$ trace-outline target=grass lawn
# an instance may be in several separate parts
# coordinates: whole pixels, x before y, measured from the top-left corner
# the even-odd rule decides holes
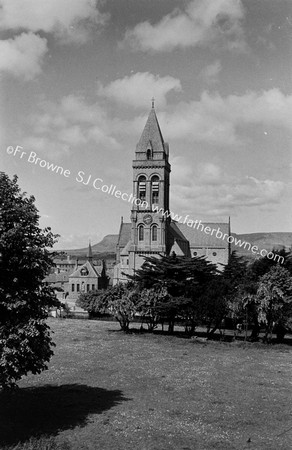
[[[117,450],[122,449],[143,450],[248,449],[263,450],[292,449],[292,347],[284,345],[272,345],[236,343],[203,342],[175,337],[149,334],[122,333],[115,322],[49,319],[49,324],[54,332],[54,339],[57,345],[48,370],[39,375],[30,375],[21,381],[20,390],[11,396],[0,394],[0,441],[3,448],[27,448],[25,442],[32,436],[56,436],[55,440],[60,446],[52,447],[41,445],[40,449],[52,448]],[[15,447],[19,441],[24,443]]]

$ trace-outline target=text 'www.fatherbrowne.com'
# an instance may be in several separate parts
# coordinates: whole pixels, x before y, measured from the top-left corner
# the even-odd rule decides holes
[[[140,199],[131,193],[130,194],[118,190],[116,185],[103,183],[103,179],[98,177],[94,178],[92,174],[86,175],[84,171],[78,171],[75,177],[75,181],[86,186],[92,186],[95,190],[100,191],[116,198],[121,198],[122,200],[135,205],[145,210],[151,210],[160,214],[164,217],[168,218],[203,232],[208,235],[214,236],[218,239],[224,240],[238,247],[246,249],[253,253],[273,260],[282,264],[284,261],[284,257],[267,251],[266,249],[260,249],[255,245],[237,238],[222,231],[220,227],[214,228],[204,225],[201,220],[192,220],[188,215],[182,216],[154,205],[150,209],[148,202]],[[13,146],[7,146],[7,154],[17,156],[21,159],[26,158],[28,163],[38,166],[49,171],[63,176],[68,179],[72,174],[70,170],[41,158],[33,150],[29,154],[19,145],[14,148]]]

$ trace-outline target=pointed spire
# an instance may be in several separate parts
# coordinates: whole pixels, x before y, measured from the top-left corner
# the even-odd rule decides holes
[[[154,99],[152,99],[152,107],[148,116],[148,118],[140,139],[137,145],[137,151],[142,152],[146,152],[149,146],[149,141],[152,147],[153,152],[164,152],[165,150],[164,144],[164,140],[162,135],[154,107]]]
[[[93,258],[92,253],[91,241],[89,240],[88,255],[88,261],[92,263]]]
[[[106,277],[106,262],[103,258],[102,262],[102,266],[101,277]]]

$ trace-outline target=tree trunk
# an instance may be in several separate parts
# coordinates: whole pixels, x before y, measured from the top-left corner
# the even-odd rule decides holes
[[[252,332],[250,337],[251,341],[258,341],[259,337],[260,327],[257,318],[254,318],[254,324],[252,328]]]
[[[174,320],[169,320],[168,331],[168,332],[172,334],[174,331]]]

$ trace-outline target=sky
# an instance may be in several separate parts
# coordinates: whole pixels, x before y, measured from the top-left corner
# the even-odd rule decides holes
[[[155,97],[155,109],[164,139],[170,146],[171,179],[170,208],[175,213],[208,222],[223,222],[231,218],[231,230],[236,233],[291,231],[292,172],[292,0],[0,0],[0,170],[11,176],[17,174],[20,188],[36,198],[41,227],[50,226],[60,237],[56,249],[86,247],[90,238],[94,245],[108,234],[118,234],[121,219],[130,221],[130,204],[93,187],[99,185],[114,186],[123,193],[132,193],[132,160],[151,107],[151,98]]]

